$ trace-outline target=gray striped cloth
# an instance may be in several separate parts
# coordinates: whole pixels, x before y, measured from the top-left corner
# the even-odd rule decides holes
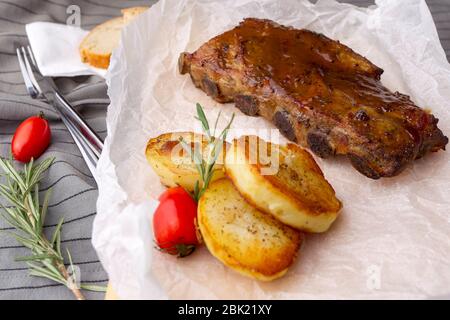
[[[65,23],[67,16],[66,9],[72,4],[78,5],[81,10],[81,23],[83,28],[89,29],[103,21],[119,15],[121,8],[148,4],[153,1],[70,0],[0,0],[0,156],[8,156],[10,151],[10,143],[13,132],[20,122],[26,118],[44,111],[51,123],[52,133],[52,144],[44,156],[54,156],[56,160],[41,185],[41,191],[54,188],[46,224],[46,230],[52,231],[61,216],[65,218],[62,234],[62,244],[70,250],[75,264],[80,267],[82,280],[87,283],[105,285],[108,278],[100,263],[91,243],[92,222],[96,212],[97,187],[77,148],[66,129],[50,106],[42,102],[30,99],[26,92],[14,51],[15,46],[28,44],[23,25],[35,21],[47,21]],[[25,263],[14,262],[14,257],[26,255],[27,251],[6,235],[0,233],[0,299],[73,299],[72,294],[64,287],[46,280],[28,276]],[[69,78],[57,78],[56,83],[70,101],[103,139],[106,135],[105,118],[106,108],[109,102],[106,93],[106,85],[101,78],[92,76]],[[429,0],[428,4],[435,19],[442,42],[448,56],[450,56],[450,0]],[[372,0],[346,0],[361,7],[373,4]],[[103,299],[103,293],[86,293],[88,299]],[[1,220],[0,230],[8,230],[8,226]]]
[[[64,217],[65,221],[62,231],[62,245],[70,250],[74,263],[80,267],[82,281],[91,284],[106,285],[108,278],[91,243],[92,222],[96,213],[97,186],[70,135],[51,107],[45,103],[28,97],[20,72],[14,48],[28,43],[24,28],[25,24],[35,21],[47,21],[64,23],[69,15],[65,12],[69,6],[75,4],[81,8],[81,26],[87,30],[108,19],[121,15],[120,8],[142,5],[148,5],[148,1],[66,0],[0,0],[0,156],[9,156],[12,135],[15,129],[22,120],[43,111],[51,123],[52,143],[44,156],[57,158],[41,184],[41,191],[53,188],[46,224],[46,231],[52,232],[60,217]],[[72,293],[66,288],[47,280],[28,276],[26,264],[14,261],[14,257],[28,255],[26,250],[4,233],[0,233],[0,299],[73,299]],[[108,101],[104,79],[94,76],[83,76],[71,78],[57,78],[56,83],[69,100],[81,113],[86,120],[103,139],[106,135],[105,114]],[[85,292],[88,299],[103,299],[104,294]],[[0,230],[8,230],[9,226],[0,221]]]

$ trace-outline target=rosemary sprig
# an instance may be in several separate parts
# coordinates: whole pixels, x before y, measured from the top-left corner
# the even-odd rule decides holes
[[[227,125],[217,137],[215,136],[217,127],[221,115],[220,111],[214,125],[213,133],[211,134],[210,126],[202,107],[198,102],[196,105],[197,116],[195,118],[201,122],[202,129],[205,134],[207,141],[207,145],[206,150],[207,154],[206,159],[200,153],[199,148],[192,148],[180,137],[180,142],[184,150],[188,153],[195,163],[201,179],[197,181],[194,188],[194,192],[193,196],[196,201],[198,201],[207,188],[215,171],[214,167],[218,157],[222,150],[224,142],[235,116],[234,112]]]
[[[21,171],[15,170],[12,160],[0,158],[0,167],[6,180],[6,184],[0,184],[0,193],[12,206],[7,207],[0,204],[1,215],[17,232],[6,232],[31,251],[31,255],[17,258],[16,261],[23,261],[27,263],[31,275],[46,278],[67,286],[79,300],[85,300],[84,296],[76,284],[76,273],[70,274],[65,264],[61,249],[61,229],[63,222],[62,217],[57,225],[50,240],[45,235],[43,229],[51,192],[51,188],[46,192],[41,207],[39,192],[39,183],[43,174],[53,162],[54,158],[45,159],[37,165],[31,160]],[[80,285],[83,289],[95,291],[105,291],[105,287]],[[73,272],[73,265],[70,253],[67,249],[69,260]]]

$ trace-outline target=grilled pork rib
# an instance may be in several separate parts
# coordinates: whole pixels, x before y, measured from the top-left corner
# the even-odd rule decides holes
[[[279,25],[272,21],[248,18],[233,29],[210,40],[193,53],[182,53],[178,61],[181,74],[189,73],[195,85],[220,103],[233,102],[243,113],[253,116],[260,115],[273,122],[287,138],[309,148],[320,157],[327,157],[339,154],[348,156],[352,164],[359,172],[373,179],[397,175],[406,165],[430,151],[444,150],[448,140],[437,126],[438,119],[415,105],[408,96],[397,92],[393,93],[381,84],[380,79],[383,70],[347,47],[322,35],[306,30],[299,30]]]

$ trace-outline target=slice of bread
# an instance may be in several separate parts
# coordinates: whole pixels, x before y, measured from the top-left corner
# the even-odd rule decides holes
[[[124,23],[127,24],[133,20],[134,18],[148,9],[148,7],[133,7],[129,8],[123,9],[121,11],[124,19]]]
[[[211,254],[227,266],[244,275],[264,281],[271,281],[284,275],[295,259],[304,237],[302,233],[281,223],[270,215],[255,208],[244,199],[228,178],[222,178],[211,183],[201,198],[198,205],[198,223],[204,241]]]
[[[90,64],[92,66],[99,68],[107,69],[109,66],[110,59],[112,52],[119,44],[121,31],[123,27],[139,14],[146,10],[142,7],[135,7],[122,10],[124,16],[115,18],[107,21],[97,26],[90,31],[82,41],[79,47],[79,51],[82,62]]]
[[[161,181],[165,186],[170,187],[181,186],[188,191],[193,192],[196,181],[200,179],[196,164],[188,153],[183,148],[179,141],[181,137],[191,148],[192,153],[196,148],[206,161],[207,154],[207,141],[205,136],[200,134],[196,134],[192,132],[181,132],[177,133],[169,133],[163,134],[155,138],[150,139],[147,145],[146,152],[146,158],[154,170],[159,176]],[[222,148],[222,153],[218,158],[215,165],[215,171],[211,181],[224,177],[223,162],[224,164],[224,150],[230,145],[225,142]]]
[[[322,172],[311,155],[305,150],[295,144],[290,143],[285,146],[269,143],[255,136],[245,136],[233,141],[232,145],[227,152],[225,164],[226,173],[239,191],[246,199],[261,210],[271,214],[283,223],[300,230],[310,232],[325,232],[337,217],[342,206],[340,201],[336,198],[334,190],[324,177]]]
[[[82,61],[98,68],[108,69],[111,55],[113,50],[118,46],[120,39],[120,35],[123,25],[124,27],[123,17],[119,17],[107,21],[97,26],[89,32],[87,36],[83,40],[80,45],[79,50]]]

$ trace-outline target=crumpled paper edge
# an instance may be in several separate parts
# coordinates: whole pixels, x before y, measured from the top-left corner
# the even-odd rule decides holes
[[[99,254],[100,258],[109,272],[107,266],[111,263],[118,263],[113,261],[108,261],[112,254],[114,233],[105,234],[101,234],[101,230],[96,230],[95,227],[100,224],[102,219],[120,219],[119,212],[122,211],[124,217],[129,210],[134,211],[134,214],[141,209],[147,210],[152,204],[148,203],[141,207],[124,208],[123,205],[127,199],[126,194],[118,183],[114,165],[107,159],[110,149],[109,142],[114,136],[115,131],[114,129],[117,124],[117,119],[120,113],[120,103],[113,103],[120,101],[120,97],[114,96],[114,92],[108,90],[112,101],[108,114],[108,137],[105,144],[105,149],[100,160],[98,173],[102,175],[103,179],[99,185],[100,194],[98,207],[98,214],[94,226],[94,233],[93,242]],[[108,85],[111,89],[111,80],[120,70],[120,65],[118,61],[123,55],[124,48],[121,46],[113,55],[111,68],[107,76],[108,80]],[[439,52],[438,56],[446,61],[445,54],[439,43],[436,32],[436,39],[431,43],[435,44],[430,48],[426,48],[423,50],[435,50]],[[118,284],[122,281],[127,281],[132,280],[125,274],[110,274],[112,282]],[[102,188],[107,185],[112,186],[117,191],[115,195],[108,195],[102,194]],[[143,284],[136,284],[136,288],[137,292],[134,293],[117,291],[125,297],[139,297],[139,287]],[[155,287],[155,298],[166,298],[163,291],[160,287]],[[446,114],[439,114],[440,118],[445,118],[448,124],[449,113]],[[333,2],[325,0],[326,1],[319,1],[318,6],[322,5],[326,5]],[[383,48],[392,54],[395,55],[395,51],[390,48]],[[409,83],[410,86],[418,85],[419,86],[424,85],[419,83]],[[385,1],[377,1],[378,6],[382,6]],[[437,80],[437,88],[442,90]],[[379,14],[387,14],[389,13],[380,11]],[[156,285],[153,282],[149,285]],[[398,19],[400,24],[402,19]],[[415,36],[420,36],[420,34],[415,34]],[[427,61],[433,63],[436,61]],[[102,201],[99,201],[102,196]]]

